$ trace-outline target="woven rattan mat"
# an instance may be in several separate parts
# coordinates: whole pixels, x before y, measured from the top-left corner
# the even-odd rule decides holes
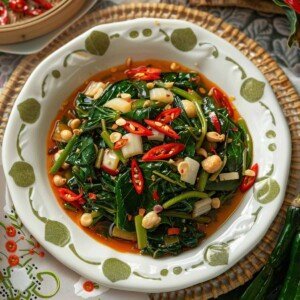
[[[7,83],[0,97],[0,142],[2,141],[3,133],[12,107],[15,100],[27,79],[39,62],[55,50],[94,25],[142,17],[150,17],[182,19],[190,21],[220,36],[232,44],[253,62],[261,71],[269,82],[280,104],[288,122],[292,138],[292,161],[289,180],[284,204],[274,222],[265,236],[256,248],[225,273],[211,280],[177,292],[157,294],[151,294],[152,299],[206,299],[219,296],[247,282],[265,263],[275,244],[276,239],[283,223],[286,209],[290,202],[297,192],[297,183],[300,179],[300,98],[284,73],[273,59],[263,49],[237,29],[205,12],[174,5],[164,4],[128,4],[96,11],[82,18],[64,32],[48,46],[38,54],[28,56],[22,60]]]
[[[217,7],[215,6],[222,7],[234,7],[249,8],[257,11],[269,13],[274,13],[283,14],[284,12],[285,11],[270,0],[189,0],[189,4],[196,6],[202,6]]]

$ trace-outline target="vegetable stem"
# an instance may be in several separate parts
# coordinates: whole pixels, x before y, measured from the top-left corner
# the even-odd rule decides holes
[[[197,186],[197,190],[201,192],[202,192],[206,189],[205,188],[209,175],[203,168],[200,172],[199,178]]]
[[[186,188],[186,185],[185,184],[178,181],[174,180],[167,176],[159,172],[154,170],[152,173],[165,180],[169,182],[177,185],[183,188]]]
[[[121,151],[119,150],[113,150],[113,149],[114,145],[111,141],[110,138],[109,133],[106,131],[102,131],[101,136],[108,147],[114,151],[115,153],[123,164],[124,162],[125,164],[126,160],[123,155]]]
[[[50,170],[50,174],[54,174],[58,171],[65,161],[67,157],[72,150],[73,147],[77,141],[79,136],[77,135],[73,135],[73,136],[69,141],[63,151],[59,156],[59,157],[54,164]]]
[[[101,168],[102,160],[103,162],[104,153],[104,149],[102,148],[98,150],[97,157],[95,164],[95,168],[99,169]]]
[[[147,240],[147,232],[145,228],[143,227],[142,226],[142,221],[143,217],[140,215],[136,215],[134,219],[135,221],[135,226],[137,237],[138,245],[138,249],[142,249],[146,247],[148,243]]]
[[[266,265],[262,269],[258,275],[251,283],[243,294],[240,299],[243,300],[252,300],[265,299],[266,293],[272,282],[275,275],[275,271],[283,262],[286,255],[289,251],[288,250],[296,233],[299,228],[300,222],[300,195],[295,199],[287,211],[285,223],[279,237],[276,245]]]
[[[188,100],[192,101],[195,104],[198,117],[202,126],[201,133],[200,137],[196,144],[196,149],[200,149],[201,147],[207,132],[207,122],[203,111],[201,107],[202,103],[203,102],[201,97],[194,91],[188,92],[184,90],[177,87],[172,87],[172,91],[176,94],[183,97]]]
[[[177,196],[173,198],[172,198],[163,204],[163,208],[166,209],[170,207],[179,202],[189,198],[207,198],[208,196],[207,194],[202,192],[196,191],[190,191]]]
[[[242,118],[241,117],[238,121],[238,124],[240,128],[241,128],[244,133],[246,138],[245,143],[246,141],[246,146],[248,150],[247,153],[247,164],[246,168],[247,168],[251,165],[253,152],[253,143],[252,138],[247,125],[244,119]]]

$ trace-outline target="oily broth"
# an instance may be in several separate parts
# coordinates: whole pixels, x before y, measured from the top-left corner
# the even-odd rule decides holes
[[[67,112],[69,110],[74,108],[74,100],[78,93],[84,91],[90,81],[108,81],[112,82],[121,80],[126,78],[124,71],[129,68],[124,64],[122,65],[105,70],[98,73],[87,80],[68,97],[63,103],[55,118],[51,124],[47,139],[47,149],[53,148],[56,144],[52,141],[51,137],[56,121],[61,119]],[[135,246],[136,243],[118,239],[105,237],[88,228],[82,227],[80,224],[80,213],[64,209],[64,201],[59,196],[56,188],[52,182],[52,175],[48,174],[49,181],[53,191],[60,206],[71,219],[86,233],[94,239],[101,243],[121,252],[139,253],[139,250]],[[200,228],[206,233],[206,238],[207,238],[216,232],[234,212],[242,201],[243,195],[239,190],[233,198],[233,199],[219,208],[216,214],[216,218],[210,223],[206,225],[202,225]],[[170,68],[171,62],[167,61],[149,59],[144,61],[134,62],[129,66],[132,68],[143,65],[161,68],[163,72],[171,72]],[[202,74],[200,74],[203,83],[207,90],[216,85]],[[49,170],[53,164],[53,155],[47,155],[47,170]],[[178,65],[179,67],[176,71],[188,72],[192,70],[179,64]],[[240,116],[235,109],[234,118],[236,121]]]

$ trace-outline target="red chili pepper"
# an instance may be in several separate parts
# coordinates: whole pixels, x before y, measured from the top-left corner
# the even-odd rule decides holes
[[[138,194],[142,194],[142,193],[144,189],[144,178],[141,170],[136,160],[134,158],[131,162],[131,178],[134,188],[137,193]]]
[[[168,228],[167,233],[169,235],[179,235],[180,231],[180,228],[174,228],[176,227],[172,228]]]
[[[49,1],[45,0],[34,0],[35,3],[38,4],[43,8],[47,10],[51,9],[53,6]]]
[[[8,12],[6,7],[0,0],[0,25],[5,25],[9,23],[9,21]]]
[[[216,131],[216,132],[220,134],[221,132],[221,126],[218,118],[215,112],[211,112],[209,115],[209,117]]]
[[[129,132],[132,133],[142,136],[149,136],[153,135],[152,131],[150,130],[138,123],[133,121],[126,121],[126,124],[124,125],[123,126],[124,129]]]
[[[126,70],[125,73],[126,76],[130,78],[134,78],[135,79],[148,81],[149,80],[156,80],[160,78],[161,71],[162,70],[158,68],[154,68],[150,67],[141,66],[136,68]]]
[[[156,201],[157,201],[161,198],[160,197],[157,190],[154,190],[152,194],[152,198]]]
[[[125,139],[121,138],[121,139],[117,141],[114,145],[113,149],[115,150],[119,150],[120,149],[127,144],[128,140],[129,139]]]
[[[174,139],[180,139],[180,137],[171,127],[171,126],[162,123],[158,121],[148,120],[144,120],[145,123],[156,130]]]
[[[58,189],[59,195],[64,201],[70,202],[77,201],[81,199],[83,195],[83,194],[82,190],[78,195],[72,191],[66,188],[60,188]]]
[[[119,174],[119,170],[118,169],[114,170],[102,165],[101,168],[103,171],[113,176],[117,176]]]
[[[13,12],[22,13],[24,12],[24,8],[26,8],[26,4],[25,0],[9,0],[9,7]]]
[[[8,240],[5,245],[7,251],[10,252],[15,252],[17,250],[17,246],[16,242],[12,240]]]
[[[16,231],[15,227],[11,226],[7,226],[9,227],[6,227],[6,232],[7,236],[11,237],[15,237],[16,235]]]
[[[147,153],[146,152],[142,158],[143,161],[151,161],[167,159],[172,157],[176,155],[185,149],[185,145],[181,143],[168,143],[170,144],[165,144],[151,148]]]
[[[155,120],[165,124],[171,122],[179,116],[180,116],[181,112],[181,109],[179,108],[173,108],[165,110],[158,115],[155,119]]]
[[[36,8],[38,9],[29,9],[29,7],[27,6],[25,7],[23,12],[27,15],[32,16],[37,16],[43,13],[43,10]]]
[[[98,199],[97,198],[97,195],[93,193],[88,193],[88,195],[89,199],[94,200]]]
[[[229,100],[226,95],[223,94],[220,90],[215,87],[213,87],[213,94],[214,98],[218,104],[219,105],[226,108],[229,116],[232,117],[234,116],[234,111],[232,106]]]
[[[300,13],[300,1],[298,0],[284,0],[284,2],[297,12],[299,15]]]
[[[244,177],[240,186],[240,188],[241,192],[245,192],[249,190],[254,184],[256,180],[258,173],[259,167],[257,163],[251,167],[251,170],[255,172],[255,176],[251,177],[252,176],[244,176]]]
[[[10,255],[8,258],[8,262],[11,267],[17,266],[19,263],[19,258],[18,256],[13,254],[14,255]]]

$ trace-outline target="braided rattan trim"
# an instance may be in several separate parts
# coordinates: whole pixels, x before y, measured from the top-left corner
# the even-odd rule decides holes
[[[117,6],[94,12],[82,18],[64,32],[40,53],[26,57],[20,63],[5,86],[0,97],[0,143],[2,139],[4,130],[14,101],[31,73],[41,60],[68,41],[95,25],[105,23],[115,22],[142,17],[149,17],[183,19],[194,23],[222,37],[237,48],[259,68],[269,82],[280,104],[288,122],[292,138],[292,161],[288,186],[284,203],[278,215],[265,236],[255,249],[226,272],[211,280],[176,292],[155,294],[150,295],[152,299],[204,299],[215,298],[247,282],[265,263],[274,247],[277,236],[282,226],[286,209],[297,192],[297,183],[300,179],[300,98],[290,82],[282,70],[266,51],[255,42],[247,37],[237,29],[205,12],[165,3],[157,4],[132,4]]]

